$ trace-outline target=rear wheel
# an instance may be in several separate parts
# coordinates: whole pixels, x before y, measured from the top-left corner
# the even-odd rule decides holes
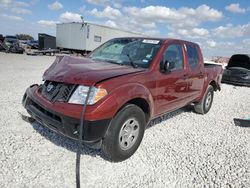
[[[194,108],[196,112],[202,114],[206,114],[210,109],[212,105],[213,100],[214,92],[213,86],[209,85],[203,98],[199,103],[195,104]]]
[[[139,146],[142,140],[144,133],[146,123],[145,119],[145,115],[143,111],[137,106],[133,104],[129,104],[119,111],[115,117],[113,118],[103,141],[102,150],[105,156],[110,160],[115,162],[122,161],[128,158],[133,155]]]

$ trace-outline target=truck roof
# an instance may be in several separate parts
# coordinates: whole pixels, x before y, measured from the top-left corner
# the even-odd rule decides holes
[[[173,38],[169,38],[153,37],[118,37],[115,39],[124,39],[128,38],[135,39],[141,39],[154,40],[158,40],[164,43],[166,43],[170,41],[177,41],[183,43],[187,43],[194,44],[199,46],[197,43],[189,41],[178,39]]]

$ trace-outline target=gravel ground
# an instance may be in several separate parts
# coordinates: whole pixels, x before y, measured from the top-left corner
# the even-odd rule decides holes
[[[81,158],[81,179],[82,187],[246,187],[250,187],[250,128],[236,127],[233,122],[233,117],[247,117],[250,113],[250,88],[227,85],[223,84],[222,91],[215,93],[214,103],[209,113],[205,115],[198,115],[188,108],[184,108],[154,120],[146,131],[142,142],[137,152],[129,159],[120,163],[111,163],[105,160],[100,152],[83,146]],[[42,72],[53,62],[54,57],[39,56],[35,57],[30,56],[0,53],[0,143],[0,187],[75,187],[75,161],[76,143],[48,130],[37,123],[30,124],[22,120],[18,112],[26,113],[21,104],[22,96],[27,87],[33,83],[41,83]]]

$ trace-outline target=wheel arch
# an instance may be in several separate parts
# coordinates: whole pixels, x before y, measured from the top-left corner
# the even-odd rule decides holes
[[[154,113],[154,102],[153,97],[149,89],[142,85],[137,83],[131,83],[124,85],[115,89],[112,93],[117,96],[119,96],[120,97],[115,97],[116,99],[116,104],[119,104],[116,109],[114,114],[113,117],[126,106],[129,104],[133,104],[141,108],[145,115],[145,119],[147,123],[148,122],[150,121],[151,117]]]
[[[214,91],[216,91],[220,89],[214,80],[213,80],[208,84],[211,85],[213,87]]]
[[[133,104],[141,108],[145,115],[146,121],[147,124],[150,119],[150,106],[146,100],[142,98],[135,98],[133,99],[132,99],[128,101],[123,105],[121,109],[125,106],[129,104]]]

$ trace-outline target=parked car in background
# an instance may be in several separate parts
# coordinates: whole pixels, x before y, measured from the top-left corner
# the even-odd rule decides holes
[[[229,60],[229,62],[225,70],[222,78],[222,82],[231,84],[245,86],[249,86],[250,88],[250,55],[246,54],[234,54]]]
[[[39,46],[38,40],[29,40],[29,42],[28,40],[26,44],[32,48],[30,49],[38,49],[38,45]]]
[[[200,48],[197,44],[191,42],[173,39],[143,38],[116,38],[105,43],[94,51],[86,58],[81,58],[66,56],[58,56],[55,61],[45,72],[43,76],[44,83],[40,85],[35,84],[29,87],[26,91],[23,98],[23,104],[32,117],[45,126],[64,135],[74,139],[78,139],[81,131],[80,122],[83,106],[86,105],[86,112],[84,116],[84,133],[80,139],[83,143],[90,144],[97,144],[101,147],[104,154],[112,161],[122,161],[133,155],[139,146],[143,137],[145,128],[150,120],[166,113],[180,108],[192,103],[196,112],[202,114],[206,114],[211,108],[214,96],[214,92],[221,89],[221,79],[223,70],[220,65],[208,64],[204,64],[202,54]]]
[[[8,35],[5,38],[2,46],[3,46],[5,50],[5,52],[12,53],[20,53],[20,54],[24,53],[24,48],[20,47],[19,41],[16,36],[12,36]]]
[[[12,36],[9,35],[5,36],[4,42],[7,43],[12,43],[10,44],[15,43],[19,42],[19,41],[16,36]]]
[[[19,40],[19,46],[25,49],[27,45],[27,40]]]
[[[0,34],[0,42],[3,42],[4,40],[4,38],[2,34]]]
[[[4,38],[2,34],[0,34],[0,51],[5,51],[4,44],[3,45]]]

